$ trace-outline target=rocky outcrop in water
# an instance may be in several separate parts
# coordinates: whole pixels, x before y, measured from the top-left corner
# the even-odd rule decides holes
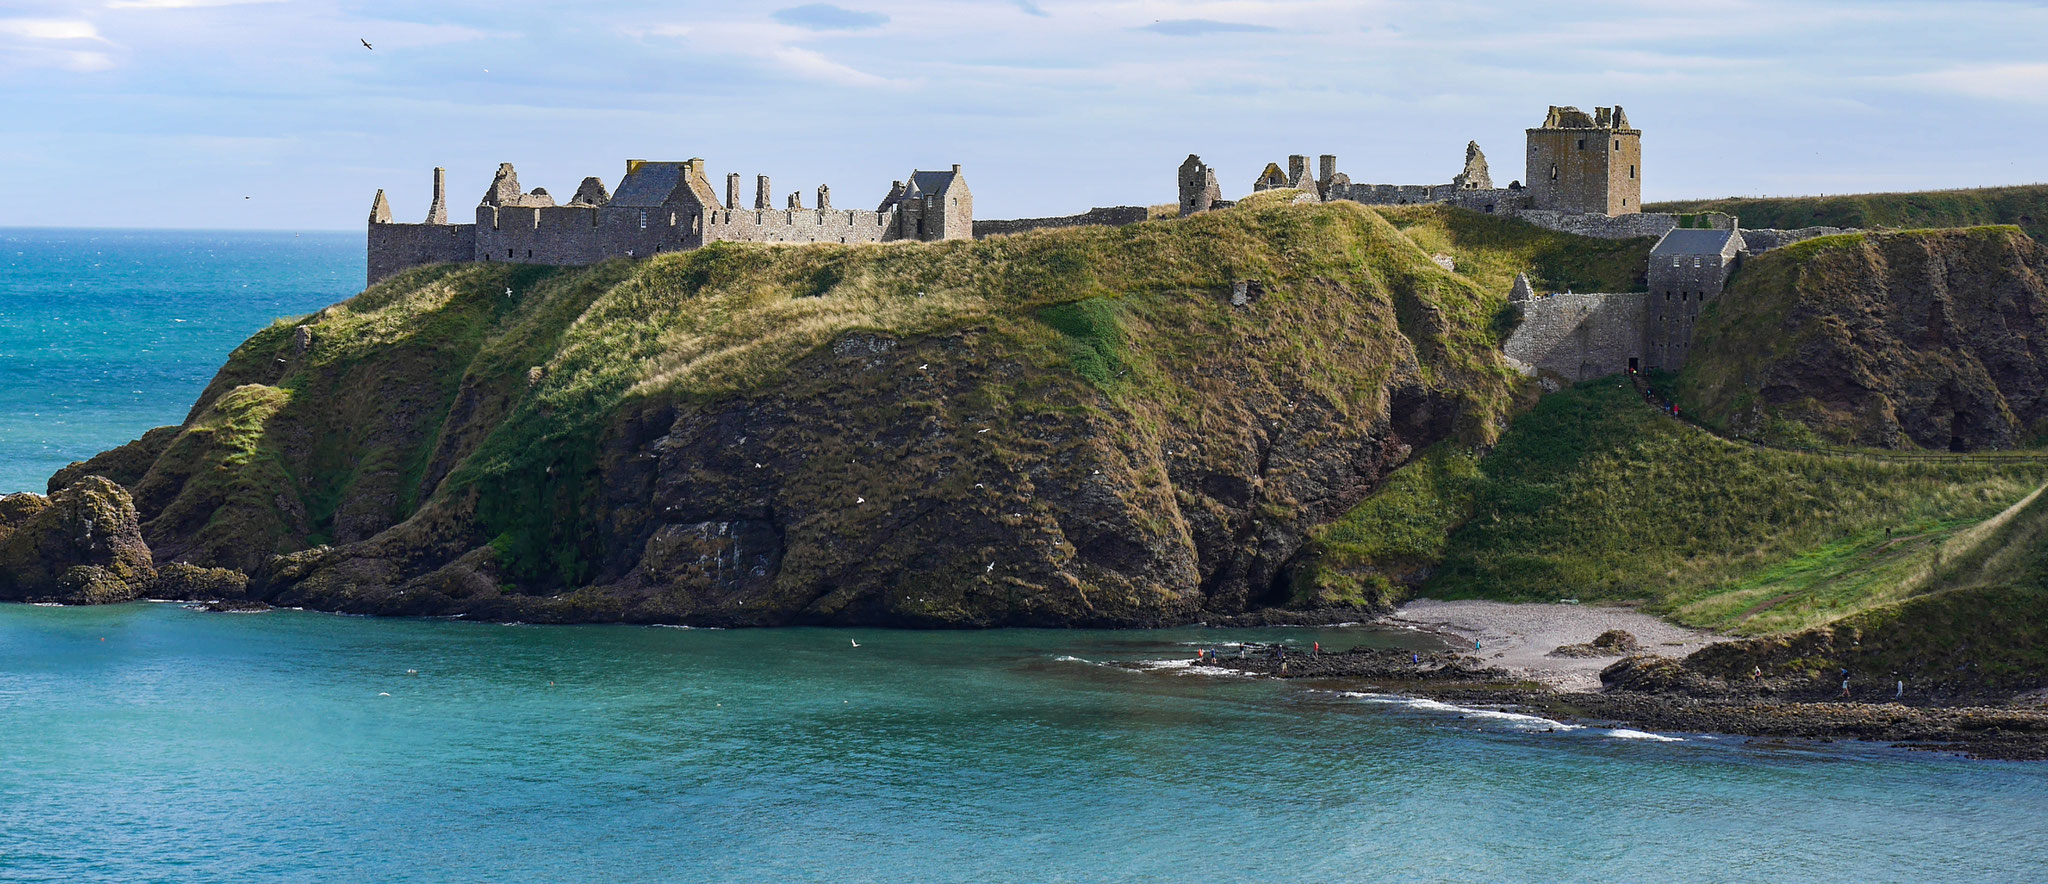
[[[150,549],[142,538],[138,516],[129,493],[118,484],[98,476],[84,476],[47,497],[24,493],[0,497],[0,600],[24,600],[90,604],[126,601],[142,596],[155,575]]]

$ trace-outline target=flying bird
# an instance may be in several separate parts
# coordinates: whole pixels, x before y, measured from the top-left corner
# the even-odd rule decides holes
[[[856,640],[850,640],[851,644],[853,648],[859,648],[860,646]]]
[[[373,49],[373,47],[366,39],[360,38],[358,39],[366,49]]]

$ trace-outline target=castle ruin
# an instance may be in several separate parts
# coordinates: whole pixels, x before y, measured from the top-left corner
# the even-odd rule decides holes
[[[875,211],[833,208],[829,187],[818,186],[813,207],[805,208],[801,191],[789,193],[783,208],[775,208],[769,175],[758,175],[752,207],[741,207],[741,175],[728,174],[722,201],[707,177],[703,159],[680,161],[629,160],[617,190],[608,193],[600,178],[585,178],[568,204],[558,204],[543,187],[523,192],[512,164],[502,164],[476,209],[474,224],[448,224],[444,170],[435,168],[433,200],[425,223],[395,223],[384,191],[377,191],[368,222],[368,281],[372,284],[405,268],[429,263],[498,261],[582,266],[615,257],[638,257],[696,248],[719,241],[766,243],[862,243],[970,238],[974,228],[972,196],[958,164],[949,171],[914,171],[907,180],[896,181]]]
[[[1504,347],[1511,363],[1524,373],[1575,382],[1627,371],[1682,368],[1688,358],[1699,313],[1721,292],[1743,257],[1812,237],[1844,232],[1835,228],[1743,231],[1736,217],[1714,213],[1686,216],[1642,212],[1642,137],[1620,106],[1595,108],[1590,114],[1570,106],[1551,106],[1541,126],[1526,129],[1526,180],[1496,187],[1486,157],[1476,142],[1467,143],[1463,168],[1446,184],[1404,185],[1358,183],[1338,170],[1335,155],[1319,155],[1313,175],[1306,155],[1290,155],[1285,166],[1269,162],[1252,183],[1251,191],[1298,190],[1297,201],[1349,201],[1378,206],[1439,204],[1510,217],[1560,232],[1611,239],[1657,237],[1645,271],[1649,292],[1537,294],[1526,276],[1518,277],[1509,298],[1522,319]],[[1216,193],[1214,171],[1193,154],[1179,167],[1179,214],[1187,215],[1231,205]]]

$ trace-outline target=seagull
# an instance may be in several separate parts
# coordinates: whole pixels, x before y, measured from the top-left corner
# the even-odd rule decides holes
[[[992,573],[995,563],[991,562],[988,565],[984,573]]]
[[[858,497],[857,495],[856,502],[858,504],[864,504],[865,502],[864,497]]]
[[[508,287],[505,290],[505,296],[509,298],[513,296],[514,293],[512,288]]]
[[[856,640],[850,640],[851,644],[853,648],[859,648],[860,646]]]
[[[373,49],[373,47],[366,39],[360,38],[358,39],[366,49]]]

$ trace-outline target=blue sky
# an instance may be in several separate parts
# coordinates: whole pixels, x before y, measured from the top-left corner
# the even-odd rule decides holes
[[[1448,182],[1472,138],[1488,151],[1498,182],[1521,178],[1521,134],[1552,104],[1623,105],[1644,134],[1646,199],[1934,188],[2048,181],[2048,2],[1813,2],[1728,0],[1575,2],[1144,0],[847,0],[831,3],[238,0],[0,0],[1,225],[342,229],[360,226],[377,187],[387,188],[401,221],[424,215],[432,166],[448,167],[454,214],[466,217],[499,161],[516,163],[523,183],[565,195],[591,173],[615,186],[626,158],[705,158],[713,173],[772,174],[778,193],[828,182],[841,206],[874,202],[912,169],[964,164],[982,218],[1064,214],[1096,205],[1172,202],[1175,166],[1191,151],[1218,167],[1229,196],[1245,191],[1265,161],[1330,152],[1356,182]]]

